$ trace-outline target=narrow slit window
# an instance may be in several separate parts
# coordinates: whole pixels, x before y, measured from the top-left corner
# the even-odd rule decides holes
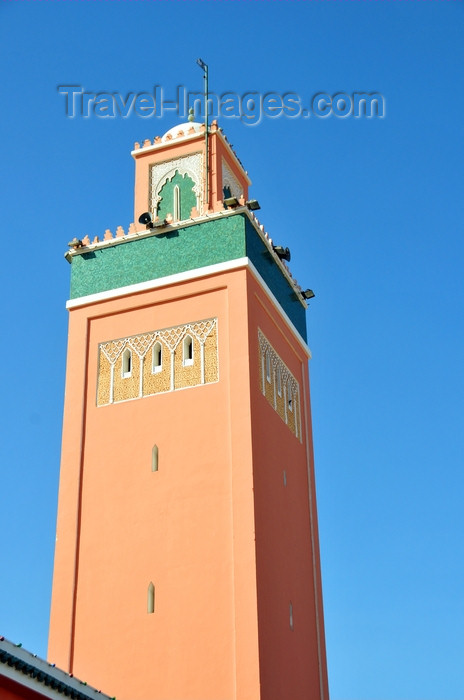
[[[155,590],[154,585],[151,581],[148,587],[147,600],[147,610],[148,614],[150,614],[154,613],[155,607]]]
[[[193,365],[193,339],[188,335],[184,338],[183,345],[183,366]]]
[[[173,192],[173,217],[174,221],[179,221],[181,217],[180,194],[180,190],[178,185],[175,185]]]
[[[288,407],[289,411],[293,412],[293,396],[291,384],[289,383],[287,387],[287,393]]]
[[[280,398],[282,395],[282,381],[281,368],[279,367],[278,366],[276,374],[277,376],[277,392]]]
[[[153,348],[153,356],[152,369],[153,373],[157,373],[162,371],[162,347],[160,342],[156,342]]]
[[[290,628],[293,632],[294,629],[294,625],[293,608],[292,602],[290,602],[289,607],[289,620]]]
[[[271,360],[269,351],[267,351],[266,354],[266,378],[269,383],[271,382]]]
[[[154,472],[158,471],[159,455],[159,450],[157,445],[155,444],[152,449],[152,471]]]
[[[131,350],[127,348],[124,352],[122,358],[122,377],[125,378],[130,377],[132,372],[132,354]]]

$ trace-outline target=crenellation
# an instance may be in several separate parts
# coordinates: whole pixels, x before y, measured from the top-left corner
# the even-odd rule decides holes
[[[108,241],[123,238],[126,236],[137,233],[136,225],[132,222],[128,227],[127,232],[125,230],[123,226],[119,225],[116,230],[114,235],[110,229],[106,229],[102,241],[97,234],[92,240],[87,234],[82,238],[82,247],[87,247],[91,245],[95,245],[104,241]]]

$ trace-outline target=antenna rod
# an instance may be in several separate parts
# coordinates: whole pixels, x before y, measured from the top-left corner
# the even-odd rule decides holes
[[[209,170],[208,137],[208,114],[209,110],[208,99],[208,66],[203,62],[201,58],[197,58],[197,63],[202,69],[204,73],[204,99],[205,121],[205,171],[206,193],[205,211],[207,211],[209,204]]]

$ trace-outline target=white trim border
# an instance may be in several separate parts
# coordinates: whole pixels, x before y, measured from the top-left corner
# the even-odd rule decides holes
[[[311,360],[312,355],[310,348],[262,277],[248,257],[243,257],[237,259],[202,267],[144,282],[105,291],[73,299],[67,301],[66,308],[72,310],[84,306],[156,289],[192,280],[243,268],[248,268],[258,283],[269,298],[281,316],[289,326]]]
[[[244,257],[233,260],[193,269],[147,281],[100,292],[73,299],[67,301],[66,306],[67,309],[72,309],[77,307],[117,298],[176,284],[196,279],[247,266],[249,261],[247,257]]]

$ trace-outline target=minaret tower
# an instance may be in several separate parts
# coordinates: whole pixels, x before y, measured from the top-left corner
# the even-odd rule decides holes
[[[209,128],[207,165],[204,124],[181,124],[154,140],[135,145],[135,222],[146,211],[144,223],[105,233],[103,240],[75,239],[67,256],[71,269],[67,371],[61,472],[48,660],[120,700],[328,700],[314,479],[305,313],[306,303],[286,264],[284,249],[275,248],[252,212],[257,203],[248,199],[249,178],[215,121]]]

